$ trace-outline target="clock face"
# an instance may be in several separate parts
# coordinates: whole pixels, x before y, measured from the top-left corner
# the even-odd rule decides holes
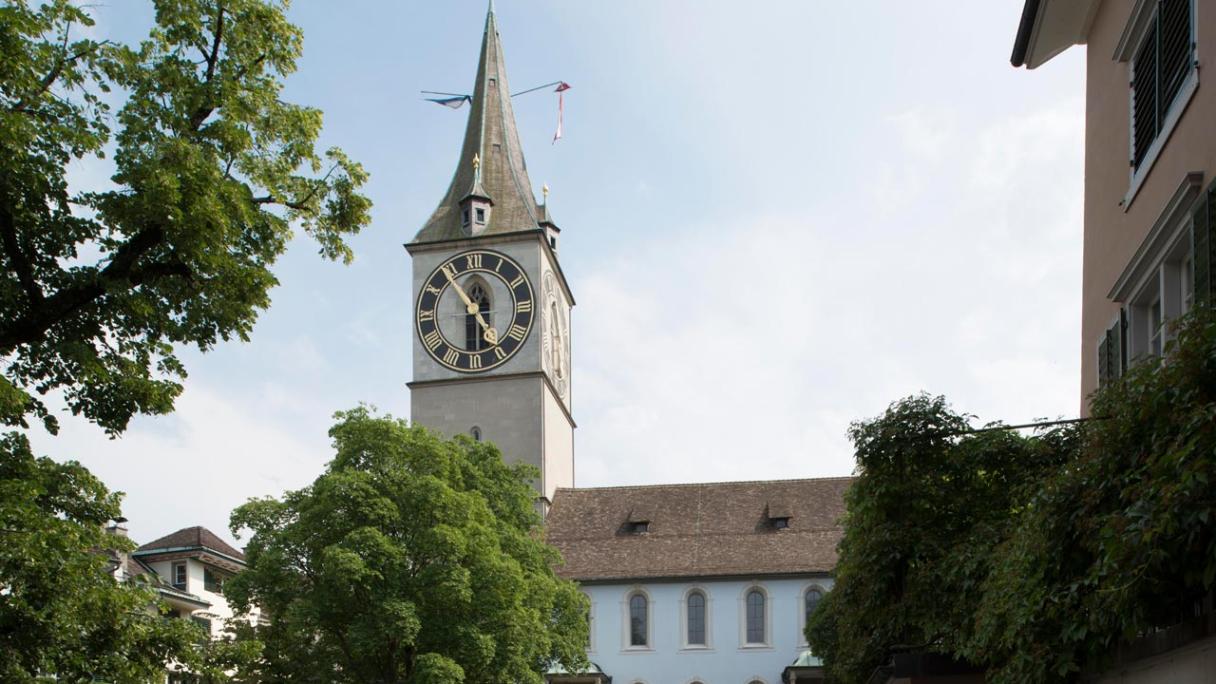
[[[534,310],[532,285],[521,267],[505,254],[488,250],[472,250],[450,257],[429,274],[420,291],[416,304],[416,328],[423,347],[432,358],[445,367],[458,372],[474,373],[486,371],[503,364],[516,353],[532,329]]]

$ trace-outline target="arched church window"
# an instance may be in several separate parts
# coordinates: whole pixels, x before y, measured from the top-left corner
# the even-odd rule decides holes
[[[466,350],[475,351],[487,348],[489,344],[484,337],[484,330],[481,323],[477,319],[479,314],[466,314]],[[468,289],[468,298],[477,305],[478,311],[487,326],[491,325],[490,315],[491,307],[489,295],[486,287],[480,282],[474,282]]]
[[[766,598],[763,592],[758,589],[752,589],[746,596],[746,644],[762,644],[766,642],[766,620],[765,611]]]
[[[629,604],[630,626],[630,646],[646,646],[648,642],[648,603],[645,596],[639,593],[630,597]]]
[[[810,587],[805,594],[805,620],[804,624],[809,624],[811,618],[823,597],[822,591],[815,587]]]
[[[551,367],[558,378],[564,377],[564,371],[562,363],[564,349],[561,336],[559,312],[556,302],[551,303],[550,320],[550,341]]]
[[[470,435],[474,440],[479,442],[482,441],[482,429],[478,426],[473,426],[470,430]]]
[[[686,641],[689,646],[703,646],[707,645],[706,632],[706,599],[704,594],[698,590],[689,593],[686,602],[686,624],[687,630]]]

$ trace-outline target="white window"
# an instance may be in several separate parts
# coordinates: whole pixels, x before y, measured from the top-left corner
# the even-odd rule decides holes
[[[1195,299],[1196,263],[1193,252],[1198,230],[1210,233],[1210,226],[1205,227],[1206,213],[1201,211],[1208,194],[1200,192],[1201,174],[1193,173],[1186,175],[1107,296],[1122,307],[1097,343],[1099,385],[1118,376],[1127,366],[1141,359],[1163,354],[1171,339],[1170,323],[1193,307]],[[1201,224],[1196,228],[1196,216]]]
[[[825,590],[819,584],[811,584],[804,589],[801,597],[802,599],[799,614],[798,635],[798,642],[801,647],[806,645],[805,629],[815,611],[825,595]]]
[[[177,562],[172,564],[172,583],[175,588],[187,590],[187,567],[186,562],[182,562]]]
[[[740,640],[742,648],[769,647],[770,623],[769,596],[763,588],[756,584],[745,589],[740,598]]]
[[[651,601],[648,595],[641,589],[637,589],[628,594],[624,603],[625,631],[625,648],[635,650],[647,650],[652,647],[651,636]]]
[[[693,587],[686,592],[682,602],[683,606],[682,615],[682,644],[685,649],[708,649],[711,644],[710,624],[710,601],[708,593],[700,587]]]

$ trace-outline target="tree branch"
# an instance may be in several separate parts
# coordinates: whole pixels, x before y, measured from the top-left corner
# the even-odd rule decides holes
[[[61,58],[50,71],[41,79],[38,89],[10,107],[10,112],[17,113],[25,111],[36,99],[49,90],[62,73],[64,68],[90,53],[99,47],[109,44],[111,42],[107,40],[99,43],[91,43],[85,48],[71,55]],[[66,32],[64,51],[66,52]]]
[[[216,24],[210,53],[207,57],[206,62],[207,66],[204,77],[204,90],[209,91],[214,77],[216,67],[219,61],[220,49],[223,37],[224,23],[224,11],[223,2],[218,2],[217,7]],[[190,129],[197,131],[214,110],[214,106],[205,103],[192,116],[190,122]],[[206,95],[210,99],[210,92]]]
[[[121,282],[128,288],[146,281],[150,275],[158,271],[167,275],[170,268],[147,264],[142,271],[137,272],[136,266],[137,260],[164,242],[165,232],[160,225],[145,228],[133,236],[116,250],[108,265],[102,269],[89,281],[60,290],[30,309],[26,314],[0,327],[0,355],[5,355],[20,345],[38,342],[50,328],[103,296],[109,288]],[[132,282],[133,272],[139,277],[139,282]]]
[[[4,251],[21,285],[29,298],[31,306],[35,307],[42,303],[44,296],[34,277],[32,266],[25,253],[21,250],[12,213],[6,202],[0,209],[0,240],[3,244]]]

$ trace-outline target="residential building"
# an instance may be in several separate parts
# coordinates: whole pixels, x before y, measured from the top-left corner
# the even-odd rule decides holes
[[[838,522],[844,510],[843,494],[853,478],[818,479],[566,489],[558,489],[547,522],[547,540],[560,550],[565,561],[557,574],[578,582],[591,601],[589,659],[617,684],[767,684],[823,681],[822,667],[808,652],[804,629],[806,620],[833,585],[832,573],[842,532]],[[553,676],[550,681],[566,683],[579,680]]]
[[[222,635],[226,622],[235,615],[223,594],[223,585],[226,580],[245,568],[244,554],[204,527],[197,526],[182,529],[140,546],[130,557],[133,562],[153,573],[176,594],[201,602],[202,606],[178,605],[170,600],[170,606],[179,611],[179,616],[191,619],[207,629],[213,638]],[[162,595],[169,596],[162,587]]]
[[[168,611],[167,617],[191,620],[205,629],[212,638],[219,638],[224,632],[227,624],[235,615],[223,594],[224,581],[246,568],[244,554],[204,527],[196,526],[182,529],[140,546],[134,552],[117,557],[113,570],[115,578],[120,581],[141,580],[156,590]],[[168,664],[167,680],[169,684],[193,681],[191,675],[177,671],[172,664]],[[128,530],[119,523],[107,528],[111,533],[126,537]],[[250,619],[260,619],[260,614],[256,609]]]
[[[1089,414],[1088,399],[1092,392],[1142,359],[1167,352],[1172,321],[1196,306],[1210,305],[1216,292],[1213,264],[1216,253],[1216,88],[1201,85],[1206,68],[1216,64],[1216,3],[1211,0],[1026,0],[1017,32],[1011,61],[1015,67],[1038,68],[1074,45],[1086,45],[1085,171],[1081,343],[1081,400],[1083,416]],[[1216,671],[1216,644],[1209,596],[1189,622],[1151,630],[1119,648],[1116,666],[1104,673],[1087,673],[1086,678],[1100,683],[1211,682]]]
[[[1216,88],[1201,85],[1206,66],[1216,63],[1216,4],[1206,0],[1026,0],[1012,55],[1014,67],[1038,68],[1074,45],[1086,45],[1085,171],[1081,343],[1081,411],[1088,415],[1087,398],[1103,381],[1117,376],[1141,358],[1162,354],[1171,337],[1169,322],[1213,295],[1212,263],[1216,248],[1212,235],[1216,214],[1216,139],[1211,122],[1216,121]]]

